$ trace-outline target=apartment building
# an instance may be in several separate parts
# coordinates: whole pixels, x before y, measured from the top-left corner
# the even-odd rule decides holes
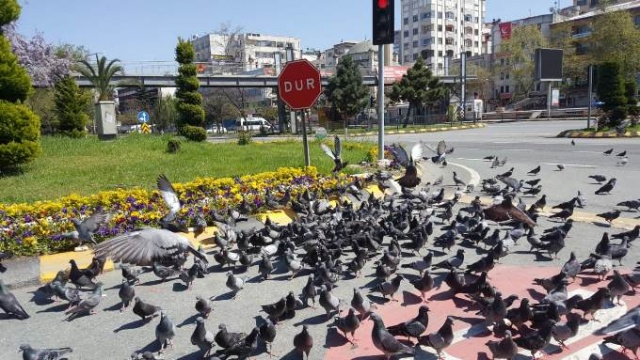
[[[401,0],[401,42],[400,51],[402,64],[409,65],[416,61],[419,57],[423,57],[436,75],[444,75],[446,58],[459,58],[461,52],[465,52],[469,57],[482,54],[485,8],[485,0]]]

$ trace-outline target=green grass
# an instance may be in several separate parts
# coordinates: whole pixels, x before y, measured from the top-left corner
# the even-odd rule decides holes
[[[32,202],[39,200],[51,200],[71,194],[88,195],[105,190],[134,187],[153,188],[158,174],[165,173],[172,182],[189,182],[198,177],[224,177],[273,171],[280,167],[300,167],[304,165],[302,143],[297,141],[285,141],[268,143],[254,142],[240,147],[235,140],[225,143],[196,143],[182,140],[179,153],[171,154],[166,152],[169,135],[162,136],[131,134],[112,141],[101,141],[94,137],[83,139],[73,139],[57,137],[42,137],[43,154],[20,173],[0,176],[0,203]],[[375,144],[363,142],[345,142],[343,146],[343,159],[353,164],[365,160],[367,151]],[[318,141],[309,141],[311,164],[322,173],[329,173],[333,167],[333,161],[321,150]]]

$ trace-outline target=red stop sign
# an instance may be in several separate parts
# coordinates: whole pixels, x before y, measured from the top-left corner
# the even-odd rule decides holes
[[[278,79],[278,89],[280,98],[293,110],[299,110],[311,107],[316,101],[321,93],[321,79],[320,72],[307,59],[302,59],[288,62],[284,67]]]

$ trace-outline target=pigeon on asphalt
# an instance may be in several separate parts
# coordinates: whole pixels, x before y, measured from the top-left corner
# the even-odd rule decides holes
[[[617,180],[616,178],[610,178],[608,182],[602,186],[597,190],[595,192],[596,195],[601,195],[606,193],[608,196],[613,189],[616,184]]]
[[[535,359],[538,352],[543,352],[543,350],[549,343],[552,335],[552,331],[555,321],[551,320],[547,320],[538,331],[532,331],[520,336],[519,338],[515,338],[514,341],[518,346],[522,348],[530,351],[533,359]]]
[[[412,280],[410,281],[414,288],[420,292],[423,301],[426,301],[425,294],[430,291],[434,288],[435,280],[431,275],[430,270],[426,270],[419,279]]]
[[[354,286],[353,293],[353,297],[350,303],[351,307],[355,309],[359,313],[360,319],[364,319],[371,311],[375,309],[375,305],[370,302],[368,298],[362,296],[361,292],[356,288]]]
[[[640,199],[636,200],[637,199],[633,199],[631,200],[623,201],[616,204],[616,206],[622,206],[627,207],[627,211],[631,211],[632,210],[637,211],[635,212],[640,211]]]
[[[200,265],[196,262],[194,262],[190,268],[185,270],[181,270],[178,274],[179,279],[183,281],[189,290],[191,289],[191,285],[192,285],[200,270]]]
[[[259,263],[258,268],[261,275],[264,280],[269,279],[272,271],[273,271],[274,267],[269,257],[266,253],[261,253],[261,260]]]
[[[196,298],[195,309],[200,315],[206,319],[209,315],[213,309],[212,310],[211,302],[207,299],[197,296]]]
[[[371,288],[370,292],[377,292],[381,293],[384,299],[388,296],[390,296],[392,301],[397,301],[395,298],[395,294],[398,290],[401,282],[405,278],[399,274],[390,281],[386,281],[372,288]]]
[[[627,151],[626,150],[621,152],[615,155],[618,157],[625,157],[627,155]]]
[[[239,277],[235,276],[230,270],[228,273],[227,271],[227,278],[226,285],[233,293],[233,299],[237,299],[236,298],[238,294],[244,287],[244,285],[246,281],[246,279]]]
[[[233,355],[235,355],[237,359],[245,359],[247,358],[256,351],[258,346],[259,332],[260,331],[258,327],[254,327],[249,335],[242,334],[243,336],[237,341],[233,342],[230,346],[225,349],[220,351],[222,356],[226,359]]]
[[[281,299],[274,303],[265,305],[261,305],[261,309],[276,323],[283,314],[286,310],[286,298],[282,297]]]
[[[30,317],[23,308],[20,304],[16,298],[13,293],[12,294],[0,278],[0,308],[5,314],[12,315],[17,318],[21,320],[26,319]]]
[[[612,298],[615,297],[617,305],[622,305],[620,301],[622,296],[626,294],[631,290],[631,286],[619,272],[618,270],[613,270],[613,277],[611,281],[606,285],[609,290]]]
[[[557,167],[557,171],[561,171],[565,169],[565,165],[563,164],[557,164],[556,167]]]
[[[172,268],[161,265],[159,263],[155,262],[154,262],[152,266],[153,272],[156,276],[160,278],[163,282],[167,280],[167,278],[178,275],[179,273],[178,271]]]
[[[621,211],[619,210],[613,210],[607,212],[596,214],[597,217],[601,217],[602,218],[609,223],[609,226],[612,226],[612,221],[616,219],[621,215]]]
[[[141,269],[132,269],[130,265],[122,264],[120,265],[123,278],[124,278],[132,284],[134,284],[140,282],[140,280],[137,276],[141,273]]]
[[[386,329],[391,335],[396,336],[406,336],[410,341],[412,337],[418,339],[427,328],[429,320],[428,312],[431,310],[425,305],[423,305],[419,308],[417,316],[411,319],[393,326],[388,326]]]
[[[202,351],[204,351],[203,359],[204,357],[205,359],[214,345],[214,334],[206,329],[204,319],[201,317],[196,317],[196,326],[191,336],[191,343],[196,346]]]
[[[575,337],[578,331],[581,319],[579,315],[575,313],[569,313],[566,316],[568,321],[564,322],[556,322],[552,327],[552,337],[560,344],[562,348],[569,350],[568,346],[563,343],[571,338]]]
[[[229,332],[227,328],[226,324],[222,323],[218,327],[219,330],[216,334],[214,338],[215,341],[218,346],[224,349],[226,349],[232,346],[237,343],[241,342],[247,335],[245,333],[233,332]]]
[[[592,319],[595,320],[594,316],[595,312],[605,307],[607,300],[611,298],[611,291],[607,288],[599,288],[594,294],[587,298],[583,300],[577,302],[575,308],[583,311],[585,320],[587,315],[591,315]]]
[[[596,175],[589,175],[588,177],[592,179],[598,183],[599,184],[607,180],[606,176],[598,174],[594,174]]]
[[[64,313],[68,315],[67,320],[69,321],[75,318],[80,314],[84,312],[91,314],[95,314],[95,308],[100,304],[103,294],[102,288],[103,284],[100,282],[98,282],[94,290],[91,294],[84,298],[76,305],[68,309],[68,310]]]
[[[640,331],[640,306],[636,306],[636,307],[630,310],[624,315],[612,321],[606,326],[601,329],[599,329],[596,333],[600,335],[609,335],[619,333],[619,332],[631,329],[635,329]]]
[[[453,174],[453,178],[455,186],[466,186],[466,183],[460,179],[456,172],[454,170]]]
[[[307,325],[303,325],[302,331],[294,336],[293,341],[294,349],[302,355],[303,360],[306,358],[307,360],[309,359],[309,355],[313,346],[313,337],[309,333]]]
[[[563,266],[561,271],[569,278],[570,278],[574,281],[577,275],[581,270],[581,265],[579,261],[578,261],[576,257],[575,252],[572,251],[570,254],[570,258],[569,259]]]
[[[118,294],[119,298],[121,299],[122,305],[120,312],[123,312],[127,308],[128,308],[135,297],[135,290],[134,285],[130,284],[127,279],[123,278]]]
[[[513,359],[517,355],[518,351],[517,344],[513,341],[510,330],[506,330],[503,339],[498,341],[494,340],[489,340],[486,344],[490,351],[492,355],[492,359]]]
[[[347,315],[343,317],[336,316],[334,324],[342,333],[346,340],[350,342],[353,345],[355,345],[355,331],[359,328],[360,324],[360,319],[355,313],[355,308],[350,308]],[[352,339],[349,339],[348,335],[350,332]]]
[[[339,313],[340,300],[334,295],[332,293],[327,287],[324,283],[321,287],[319,298],[319,303],[325,310],[328,317],[332,311],[336,311]]]
[[[69,263],[71,267],[69,274],[69,278],[70,282],[74,284],[78,288],[83,288],[94,289],[96,284],[92,281],[92,276],[83,270],[80,270],[77,265],[75,259],[70,259]]]
[[[334,167],[332,171],[334,173],[338,172],[348,165],[348,162],[343,162],[341,155],[342,150],[341,141],[337,134],[334,138],[334,151],[325,144],[321,143],[320,145],[322,149],[334,162]]]
[[[612,148],[609,149],[603,152],[604,155],[606,156],[611,155],[614,149]]]
[[[400,358],[415,355],[415,349],[403,344],[387,331],[381,318],[376,312],[372,312],[369,317],[374,323],[371,335],[374,346],[384,354],[386,360],[388,360],[393,356]]]
[[[161,311],[160,307],[145,302],[138,297],[135,297],[134,300],[133,313],[139,316],[143,322],[151,319],[157,315]]]
[[[452,343],[454,336],[452,328],[453,324],[453,318],[448,315],[444,323],[437,332],[426,335],[420,337],[419,340],[420,345],[427,346],[432,348],[436,350],[438,357],[438,359],[442,359],[442,351],[448,347]]]
[[[534,168],[528,172],[527,171],[527,175],[531,175],[535,176],[536,175],[540,172],[541,168],[541,167],[539,164],[538,166]]]
[[[640,347],[640,330],[633,328],[605,337],[602,344],[605,345],[609,343],[621,346],[624,352],[627,350],[631,350],[637,359],[637,352]]]
[[[314,303],[310,307],[314,310],[316,302],[315,298],[317,295],[317,289],[314,283],[316,277],[312,274],[310,274],[307,279],[307,283],[302,290],[301,298],[304,306],[309,306],[309,298]]]
[[[176,327],[165,312],[161,310],[160,315],[160,321],[156,327],[155,332],[156,339],[160,345],[160,349],[157,353],[161,353],[169,346],[173,346],[172,341],[176,334]]]
[[[438,268],[449,269],[449,270],[458,268],[463,264],[464,260],[464,253],[465,253],[464,249],[458,249],[455,255],[438,263],[433,265],[434,268]]]
[[[108,256],[115,262],[145,266],[151,266],[155,261],[173,260],[177,257],[183,256],[187,251],[199,258],[206,264],[208,264],[208,260],[205,255],[199,252],[192,245],[189,240],[182,236],[168,230],[152,228],[143,228],[125,234],[114,237],[95,246],[94,250],[97,256]]]
[[[52,349],[33,349],[30,345],[26,344],[21,344],[18,351],[23,353],[23,360],[56,360],[61,359],[62,356],[72,352],[72,348],[67,347],[63,348]]]
[[[268,345],[267,352],[271,356],[275,355],[272,351],[272,344],[275,339],[277,332],[276,328],[272,321],[267,317],[263,318],[263,322],[259,327],[260,339],[264,341]]]
[[[96,241],[94,240],[93,235],[100,227],[107,222],[109,217],[107,213],[100,212],[96,212],[83,220],[76,218],[71,218],[71,222],[74,224],[75,230],[71,232],[71,236],[74,240],[78,241],[79,245],[77,246],[81,246],[85,243],[91,243],[95,245]]]

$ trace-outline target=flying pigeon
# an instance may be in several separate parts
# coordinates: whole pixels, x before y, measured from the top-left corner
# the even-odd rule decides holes
[[[160,174],[157,179],[157,187],[164,201],[167,206],[169,212],[164,216],[160,219],[160,223],[163,228],[171,228],[171,225],[176,222],[178,213],[180,212],[181,206],[179,198],[173,186],[165,174]]]
[[[408,188],[415,188],[420,182],[420,178],[417,171],[416,164],[422,157],[422,143],[416,143],[412,148],[409,155],[401,145],[391,144],[389,148],[395,160],[405,168],[405,174],[396,181],[400,186]]]
[[[100,212],[96,212],[83,220],[76,218],[71,218],[71,222],[74,224],[75,230],[70,233],[69,232],[69,236],[78,242],[80,247],[85,243],[89,243],[97,244],[93,237],[93,235],[100,227],[102,225],[108,221],[109,217],[107,213]]]
[[[428,145],[425,146],[429,149],[436,154],[430,158],[431,160],[433,163],[445,165],[446,155],[453,153],[454,148],[447,148],[446,142],[443,140],[441,140],[435,149]],[[425,158],[423,159],[428,160],[429,158]]]
[[[324,152],[330,157],[331,157],[334,162],[334,169],[331,171],[334,173],[338,172],[347,166],[348,162],[343,162],[341,155],[342,150],[341,141],[337,134],[334,138],[334,150],[331,150],[326,144],[322,143],[320,145]]]

